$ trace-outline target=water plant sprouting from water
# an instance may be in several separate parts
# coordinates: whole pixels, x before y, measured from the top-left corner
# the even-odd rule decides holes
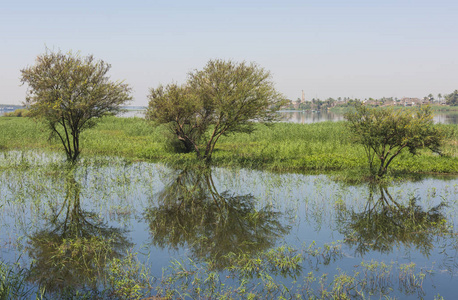
[[[424,280],[431,270],[427,269],[419,269],[414,263],[400,264],[393,262],[388,263],[372,260],[368,262],[363,261],[350,272],[337,269],[332,277],[322,271],[328,262],[327,257],[336,260],[343,257],[340,244],[324,245],[323,249],[312,244],[299,249],[283,246],[260,252],[252,256],[230,254],[227,258],[230,263],[223,273],[215,271],[212,266],[214,262],[210,261],[205,264],[197,263],[192,260],[184,261],[175,261],[165,270],[156,287],[158,295],[167,298],[218,299],[367,299],[368,296],[389,297],[396,291],[404,295],[416,295],[420,297],[424,297],[423,284]]]

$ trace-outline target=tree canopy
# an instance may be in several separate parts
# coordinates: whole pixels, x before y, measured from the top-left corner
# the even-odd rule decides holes
[[[367,156],[371,173],[381,177],[385,175],[388,167],[395,157],[399,155],[403,149],[408,149],[412,154],[416,154],[417,150],[421,148],[429,148],[434,151],[439,152],[439,147],[442,141],[442,133],[433,123],[431,107],[420,108],[415,111],[407,109],[401,109],[395,110],[391,108],[371,108],[360,104],[355,106],[355,111],[344,115],[348,122],[348,128],[354,135],[355,141],[363,145]],[[379,162],[378,170],[376,170],[375,157]]]
[[[446,100],[446,103],[449,105],[454,106],[458,105],[458,90],[455,90],[454,92],[445,96]]]
[[[167,124],[171,130],[184,145],[188,151],[195,151],[198,157],[210,161],[215,146],[219,138],[223,135],[235,132],[251,132],[253,128],[253,121],[264,122],[269,122],[278,118],[276,112],[285,101],[284,97],[276,91],[269,72],[253,63],[239,63],[221,60],[210,60],[203,70],[196,70],[190,73],[186,84],[182,86],[171,84],[165,87],[161,86],[150,91],[147,117],[159,124]]]
[[[76,161],[80,153],[80,133],[85,129],[95,125],[95,119],[105,115],[118,112],[121,105],[130,100],[130,87],[122,82],[112,82],[107,74],[111,67],[111,65],[101,60],[97,60],[91,55],[84,57],[71,53],[53,52],[48,50],[43,54],[38,56],[34,65],[21,70],[22,75],[21,82],[28,85],[26,104],[30,110],[31,116],[42,119],[48,124],[52,135],[56,135],[63,144],[68,160]]]

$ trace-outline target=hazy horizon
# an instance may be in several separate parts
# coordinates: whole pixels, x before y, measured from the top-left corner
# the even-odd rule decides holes
[[[458,88],[458,23],[456,19],[458,2],[441,0],[435,1],[297,1],[193,1],[82,1],[71,3],[60,1],[17,1],[4,3],[0,12],[1,39],[0,104],[20,104],[25,99],[26,87],[20,85],[20,70],[35,63],[36,56],[45,52],[46,48],[57,50],[79,52],[83,55],[92,54],[112,65],[111,79],[124,81],[132,86],[134,101],[129,105],[146,106],[149,88],[173,82],[183,83],[189,71],[203,68],[207,61],[216,58],[255,62],[271,72],[277,89],[290,99],[300,98],[304,89],[305,99],[349,97],[353,98],[410,97],[422,98],[431,93],[435,97],[451,93]]]

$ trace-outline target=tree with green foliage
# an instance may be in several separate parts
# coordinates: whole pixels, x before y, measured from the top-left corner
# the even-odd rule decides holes
[[[370,108],[363,105],[356,105],[354,112],[347,113],[345,117],[348,121],[348,128],[353,134],[357,143],[362,144],[365,150],[369,164],[371,174],[382,177],[387,173],[388,167],[395,157],[397,157],[404,149],[408,149],[412,154],[416,154],[416,151],[421,148],[429,148],[434,151],[439,153],[439,149],[442,139],[442,132],[433,124],[432,113],[432,109],[428,107],[419,108],[415,111],[404,109],[395,110],[391,108],[386,109],[376,108]],[[376,163],[377,159],[379,163],[377,168]]]
[[[458,90],[455,90],[454,92],[445,96],[446,102],[447,105],[456,106],[458,105]]]
[[[131,99],[129,94],[131,89],[128,85],[122,82],[112,82],[107,74],[112,66],[102,60],[96,61],[92,55],[82,57],[78,54],[47,51],[43,54],[38,56],[35,65],[22,69],[21,82],[29,86],[26,104],[30,111],[31,116],[44,120],[49,126],[52,136],[57,136],[63,144],[68,160],[75,163],[80,153],[80,135],[82,131],[95,125],[96,119],[108,114],[113,114],[119,111],[121,106]]]
[[[276,112],[285,102],[285,98],[277,92],[271,79],[271,73],[253,63],[236,63],[231,61],[217,60],[210,60],[203,70],[190,72],[186,85],[182,86],[172,84],[165,87],[161,86],[150,91],[147,118],[154,121],[158,124],[167,124],[185,146],[186,150],[196,152],[198,158],[210,161],[216,144],[221,136],[236,132],[250,132],[254,130],[253,121],[264,122],[270,122],[279,118]]]
[[[180,86],[176,84],[170,84],[166,86],[160,85],[158,88],[150,90],[149,99],[149,106],[146,113],[146,118],[152,120],[158,124],[167,124],[169,131],[176,136],[181,143],[183,152],[190,152],[195,151],[200,154],[199,144],[202,136],[207,129],[212,119],[212,115],[210,107],[205,107],[201,99],[187,86]]]

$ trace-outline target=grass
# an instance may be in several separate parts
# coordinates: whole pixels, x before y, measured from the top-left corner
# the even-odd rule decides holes
[[[0,300],[23,299],[29,297],[33,294],[35,294],[37,299],[41,299],[41,292],[33,292],[27,284],[28,270],[21,267],[18,263],[12,264],[7,264],[0,260]]]
[[[145,266],[136,259],[136,253],[131,253],[122,259],[113,259],[106,267],[107,274],[105,283],[99,286],[99,290],[64,289],[57,292],[51,292],[44,289],[36,291],[28,284],[29,271],[25,269],[15,270],[15,265],[9,265],[0,261],[0,299],[57,299],[150,299],[327,299],[369,299],[373,296],[380,298],[387,298],[394,294],[424,296],[422,288],[424,278],[434,270],[418,269],[414,263],[402,264],[395,262],[386,263],[382,261],[361,261],[350,273],[337,269],[335,274],[322,273],[319,269],[326,266],[328,257],[337,260],[342,258],[341,244],[330,244],[320,249],[312,244],[299,249],[283,246],[259,253],[253,257],[245,255],[230,255],[231,265],[221,274],[212,268],[214,262],[210,261],[203,264],[196,263],[190,259],[182,261],[173,260],[160,277],[154,277]]]
[[[212,165],[224,167],[242,167],[284,172],[316,172],[365,173],[367,168],[366,158],[362,146],[353,143],[344,122],[322,122],[310,124],[279,123],[268,126],[257,124],[255,133],[250,134],[240,133],[222,137],[217,144],[213,157]],[[163,127],[154,127],[142,118],[124,118],[108,117],[102,119],[97,126],[82,132],[82,155],[96,155],[119,156],[132,160],[161,161],[178,166],[198,164],[194,153],[183,154],[174,152],[170,146],[170,141],[176,139]],[[414,156],[405,151],[390,166],[392,173],[429,173],[458,174],[458,125],[437,125],[445,131],[447,136],[443,150],[444,156],[439,156],[427,150],[421,151],[420,155]],[[0,150],[29,149],[41,148],[56,151],[62,151],[59,140],[49,140],[46,126],[26,118],[1,117],[0,122]]]
[[[156,288],[157,293],[167,299],[316,299],[356,299],[389,298],[394,294],[425,296],[422,287],[424,279],[432,270],[419,269],[414,263],[402,264],[395,262],[386,263],[373,260],[367,262],[363,260],[349,272],[337,269],[334,275],[320,272],[318,267],[325,267],[326,261],[321,258],[328,255],[334,256],[337,260],[341,255],[339,245],[332,245],[324,248],[316,248],[312,245],[303,249],[294,249],[282,246],[262,253],[254,257],[236,256],[231,256],[232,266],[227,269],[225,274],[220,274],[212,270],[212,262],[202,265],[197,265],[192,260],[186,261],[175,261],[165,271]],[[292,281],[284,280],[286,278],[294,279]]]

